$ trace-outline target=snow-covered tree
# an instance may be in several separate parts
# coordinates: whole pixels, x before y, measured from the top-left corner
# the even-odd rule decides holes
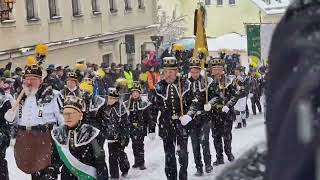
[[[158,13],[159,24],[157,32],[158,35],[163,36],[163,43],[166,44],[171,44],[181,38],[186,30],[185,23],[185,16],[181,15],[177,15],[177,10],[175,7],[173,11],[172,11],[172,16],[167,15],[170,14],[171,14],[171,12],[166,11],[164,7],[159,6]]]

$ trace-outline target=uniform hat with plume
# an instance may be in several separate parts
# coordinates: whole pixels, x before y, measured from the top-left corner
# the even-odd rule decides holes
[[[190,64],[190,68],[201,68],[201,60],[197,57],[192,57]]]
[[[176,58],[174,57],[167,57],[163,58],[163,64],[164,68],[169,69],[177,69],[178,67],[178,63]]]
[[[224,67],[224,60],[220,58],[211,58],[209,61],[209,67],[222,67],[220,66]]]
[[[42,76],[42,67],[39,65],[38,64],[35,58],[31,56],[29,56],[28,58],[27,56],[27,61],[26,63],[24,76],[33,76],[41,78]]]
[[[64,108],[71,108],[79,112],[82,112],[83,106],[83,101],[80,97],[74,96],[66,96],[64,103]]]
[[[131,92],[136,91],[141,92],[141,85],[139,81],[134,81],[132,85]]]
[[[119,90],[118,92],[117,88],[108,88],[108,96],[116,98],[119,98],[120,97]]]
[[[67,75],[67,79],[65,80],[69,81],[67,80],[72,80],[78,82],[78,78],[77,73],[73,72],[68,72]]]

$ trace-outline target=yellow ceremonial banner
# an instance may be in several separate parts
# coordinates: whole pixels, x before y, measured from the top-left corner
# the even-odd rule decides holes
[[[208,54],[207,40],[206,36],[205,27],[205,8],[200,2],[199,6],[200,4],[199,8],[195,10],[194,23],[194,35],[196,36],[195,43],[195,47],[193,53],[193,57],[198,57],[200,52],[197,51],[200,50],[204,51],[204,55],[207,56]],[[205,63],[203,60],[202,65],[203,68]],[[203,59],[205,60],[206,58]]]

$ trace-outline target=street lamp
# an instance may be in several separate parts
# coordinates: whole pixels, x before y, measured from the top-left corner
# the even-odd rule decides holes
[[[0,3],[3,3],[3,1],[6,5],[6,9],[4,9],[0,10],[0,20],[1,22],[5,20],[4,18],[9,16],[9,13],[12,13],[14,2],[15,4],[16,0],[0,0]]]

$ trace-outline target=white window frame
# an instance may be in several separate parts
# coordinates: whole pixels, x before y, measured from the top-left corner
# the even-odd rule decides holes
[[[230,6],[235,5],[236,5],[236,0],[227,0],[229,1],[229,5],[232,5]]]
[[[59,0],[48,0],[49,13],[50,19],[53,19],[60,18],[60,13],[59,2],[60,4]],[[53,9],[51,8],[54,8],[55,13],[52,12]],[[54,5],[54,7],[50,7],[53,5]],[[50,4],[53,3],[55,4]]]
[[[36,0],[25,0],[26,15],[26,19],[29,21],[34,21],[39,20],[37,8],[37,4]],[[33,4],[30,4],[31,3]],[[31,11],[33,12],[30,12]]]
[[[145,1],[143,0],[138,0],[138,8],[141,9],[145,9]]]
[[[118,11],[117,6],[117,0],[109,0],[109,5],[110,9],[109,7],[111,13],[116,13]]]
[[[101,10],[100,5],[100,0],[91,0],[91,2],[92,10],[93,14],[100,14]]]
[[[124,0],[125,7],[125,11],[131,11],[132,9],[132,1],[130,0]]]
[[[107,53],[102,55],[102,61],[103,63],[107,63],[110,68],[112,61],[113,63],[113,53],[111,52]],[[108,62],[103,61],[105,60],[104,57],[108,57]]]
[[[205,0],[205,5],[211,5],[212,4],[212,0]]]
[[[223,1],[225,0],[217,0],[216,3],[217,1],[217,6],[223,6],[224,1],[223,3]],[[222,3],[219,3],[220,2]]]
[[[81,4],[80,0],[71,0],[72,6],[72,13],[74,17],[82,16],[82,13]],[[77,7],[74,6],[76,3]],[[75,9],[76,8],[78,9]]]

